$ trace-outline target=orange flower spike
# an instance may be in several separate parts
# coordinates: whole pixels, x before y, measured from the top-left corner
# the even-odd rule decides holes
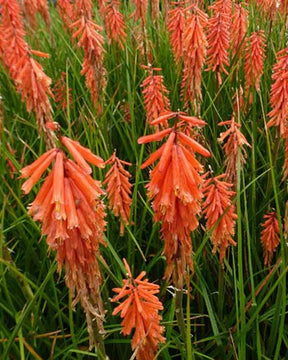
[[[223,264],[227,247],[231,244],[235,247],[236,243],[233,239],[235,231],[235,221],[237,218],[235,211],[235,207],[232,203],[232,197],[236,193],[230,189],[234,185],[221,180],[226,177],[226,173],[215,177],[208,178],[204,181],[203,192],[206,198],[206,199],[203,205],[203,212],[207,221],[207,228],[211,233],[211,239],[213,246],[213,252],[214,254],[218,248],[220,252],[220,263]],[[207,177],[206,173],[203,177]]]
[[[206,54],[207,42],[205,31],[207,25],[208,17],[206,13],[199,9],[195,4],[186,9],[190,9],[192,13],[187,18],[187,24],[183,36],[183,74],[181,86],[181,95],[185,102],[185,108],[188,108],[191,103],[194,112],[200,113],[199,105],[202,100],[202,92],[201,88],[202,74],[202,67],[203,69]]]
[[[231,120],[218,123],[218,126],[228,125],[229,129],[224,132],[220,134],[218,140],[221,144],[226,138],[227,140],[223,147],[226,157],[225,163],[227,168],[226,167],[227,180],[232,183],[234,183],[236,178],[237,169],[237,165],[238,161],[237,160],[239,147],[241,151],[240,158],[240,162],[242,166],[245,164],[245,159],[247,155],[244,145],[251,147],[251,146],[246,139],[244,135],[240,132],[241,125],[235,122],[234,115]]]
[[[246,45],[245,62],[244,68],[245,78],[245,83],[246,97],[250,92],[249,102],[252,103],[253,99],[253,95],[254,94],[250,93],[252,87],[255,87],[256,91],[260,91],[260,80],[263,74],[264,69],[265,49],[266,45],[265,44],[265,38],[264,31],[260,30],[252,33]]]
[[[217,79],[220,86],[222,83],[221,73],[223,72],[228,76],[228,72],[225,68],[229,66],[229,55],[230,37],[231,15],[231,0],[216,0],[212,5],[208,8],[213,11],[212,17],[208,20],[207,39],[208,43],[207,58],[207,63],[208,67],[205,71],[216,71]]]
[[[121,314],[123,330],[122,331],[124,335],[129,335],[134,327],[135,329],[132,340],[132,350],[137,349],[136,354],[136,360],[153,360],[157,352],[158,345],[164,342],[165,338],[163,336],[164,328],[160,325],[161,317],[157,312],[164,309],[161,303],[155,295],[155,294],[159,293],[159,286],[155,284],[149,283],[147,279],[142,280],[146,273],[142,271],[136,279],[133,279],[130,268],[125,259],[123,259],[124,264],[127,271],[128,279],[123,281],[123,287],[114,289],[112,290],[118,294],[110,301],[114,302],[122,299],[127,296],[128,296],[123,302],[114,309],[112,315]]]
[[[264,264],[266,267],[266,265],[270,266],[272,260],[273,254],[276,250],[280,242],[280,231],[278,219],[276,211],[271,212],[264,215],[265,222],[261,225],[264,228],[261,232],[261,242],[263,247],[264,255]]]
[[[175,60],[177,64],[179,64],[183,55],[183,36],[185,29],[186,22],[185,15],[184,3],[185,2],[181,1],[176,3],[172,3],[177,7],[175,9],[169,10],[168,15],[168,21],[167,25],[170,36],[170,40],[172,47]]]
[[[277,61],[274,65],[272,71],[272,77],[273,83],[271,88],[270,97],[270,101],[272,109],[268,115],[271,118],[267,124],[268,127],[274,126],[278,126],[280,130],[280,134],[284,137],[287,132],[288,126],[287,127],[288,113],[288,47],[277,53]]]
[[[155,141],[161,141],[164,137],[172,132],[172,128],[169,128],[158,132],[154,134],[144,136],[139,138],[138,140],[138,144],[143,144]]]
[[[68,26],[75,20],[73,12],[73,6],[71,0],[58,0],[57,3],[57,9],[63,22]]]
[[[124,232],[124,228],[123,224],[128,225],[129,224],[130,210],[132,202],[131,195],[131,189],[132,185],[128,182],[131,175],[128,171],[125,170],[122,164],[133,165],[123,161],[116,157],[116,152],[105,162],[108,164],[112,165],[111,169],[107,173],[105,177],[103,184],[107,184],[107,189],[108,197],[111,209],[115,215],[121,218],[120,232],[120,236],[123,236]]]
[[[104,14],[105,27],[109,41],[109,43],[114,42],[118,43],[121,49],[124,50],[124,43],[127,35],[126,32],[126,27],[123,14],[119,10],[120,2],[116,0],[106,0],[104,8]]]
[[[21,188],[25,194],[28,194],[31,190],[32,188],[41,177],[44,172],[48,167],[58,152],[54,149],[50,151],[47,153],[49,154],[45,153],[37,160],[36,159],[36,164],[37,165],[33,164],[22,169],[21,173],[22,173],[21,177],[27,177],[29,176],[30,178],[24,182]]]
[[[249,13],[247,9],[247,4],[243,2],[242,2],[238,4],[236,2],[234,5],[234,11],[232,16],[231,35],[231,40],[232,54],[233,58],[238,52],[238,58],[241,59],[241,57],[245,43],[245,41],[244,40],[247,32],[247,28],[248,16]]]
[[[161,71],[161,68],[153,68],[148,66],[149,76],[142,81],[141,87],[143,88],[142,92],[144,97],[144,101],[146,113],[147,122],[151,125],[151,123],[154,119],[158,118],[161,113],[165,110],[169,110],[170,102],[167,96],[169,92],[164,84],[164,80],[163,76],[154,74],[154,71]],[[167,122],[163,122],[163,126],[167,128]],[[145,66],[146,70],[148,68]],[[158,130],[158,127],[155,128]]]

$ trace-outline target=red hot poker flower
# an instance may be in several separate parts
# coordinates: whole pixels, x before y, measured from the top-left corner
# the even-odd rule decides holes
[[[98,340],[93,337],[93,329],[92,320],[96,318],[96,323],[99,330],[103,330],[103,324],[104,312],[100,295],[101,275],[96,256],[100,256],[100,243],[105,245],[103,233],[105,228],[105,210],[104,203],[100,198],[104,193],[100,186],[100,182],[94,180],[89,176],[90,168],[86,161],[95,164],[100,167],[104,167],[104,161],[79,144],[63,136],[61,141],[68,149],[79,165],[68,159],[62,149],[54,148],[40,156],[38,160],[21,170],[21,178],[28,178],[21,187],[27,195],[49,166],[55,160],[53,167],[40,189],[35,199],[29,207],[29,213],[35,221],[39,221],[42,226],[42,234],[47,236],[47,242],[50,249],[56,250],[59,272],[64,264],[65,270],[65,280],[73,297],[76,290],[75,303],[79,300],[86,314],[91,345]]]
[[[105,180],[102,184],[107,184],[107,189],[108,197],[111,209],[115,215],[121,217],[120,231],[120,235],[123,236],[124,232],[124,227],[123,223],[127,225],[129,224],[130,210],[132,201],[131,197],[131,189],[132,185],[129,183],[130,173],[124,169],[123,165],[131,166],[132,164],[128,162],[121,160],[117,156],[115,151],[112,156],[107,160],[105,164],[110,164],[112,166],[105,176]]]
[[[164,342],[165,338],[163,337],[164,327],[160,326],[161,316],[158,314],[159,310],[163,310],[163,307],[161,303],[155,295],[155,294],[159,293],[159,285],[154,284],[149,282],[148,279],[143,279],[146,274],[143,270],[139,276],[133,279],[130,268],[125,259],[123,259],[127,271],[128,279],[123,279],[123,288],[115,288],[112,290],[118,294],[110,301],[114,302],[122,299],[127,296],[127,298],[118,306],[114,310],[112,315],[120,314],[123,319],[122,323],[123,329],[122,331],[124,335],[130,335],[133,329],[135,329],[132,340],[132,350],[135,350],[137,360],[153,360],[157,352],[158,345]]]
[[[199,174],[202,170],[202,166],[195,157],[195,152],[207,157],[210,153],[190,136],[186,135],[188,127],[191,135],[193,127],[206,125],[204,121],[196,118],[187,116],[181,112],[166,112],[150,124],[154,125],[162,123],[170,119],[175,118],[175,126],[161,131],[157,133],[139,138],[137,143],[142,144],[154,141],[160,141],[169,134],[168,140],[145,161],[141,167],[143,169],[152,164],[159,159],[159,161],[155,167],[150,173],[150,182],[147,186],[149,199],[153,201],[152,206],[154,213],[154,221],[161,222],[161,232],[164,243],[164,251],[167,263],[166,276],[168,280],[172,275],[175,285],[181,288],[183,277],[188,268],[193,269],[192,256],[192,246],[190,237],[190,233],[197,228],[198,224],[197,215],[201,212],[200,202],[203,196],[201,188],[202,184],[202,179]]]
[[[249,102],[252,103],[253,99],[253,95],[250,91],[253,86],[255,87],[256,91],[260,91],[260,80],[262,76],[264,70],[265,48],[265,38],[264,31],[260,30],[252,33],[249,39],[246,44],[245,62],[244,69],[245,74],[245,78],[246,84],[245,82],[246,97],[250,93]]]
[[[264,255],[264,265],[270,265],[272,260],[273,254],[278,246],[280,242],[280,233],[279,224],[276,211],[271,212],[264,215],[265,222],[261,225],[264,228],[261,232],[261,242],[263,247]]]
[[[207,38],[208,42],[207,59],[207,63],[208,67],[206,71],[212,70],[214,72],[216,71],[218,82],[220,86],[222,84],[221,71],[228,75],[228,71],[226,70],[226,66],[229,66],[229,55],[230,37],[231,15],[231,0],[217,0],[209,7],[213,12],[212,17],[208,20]]]
[[[170,36],[170,40],[176,63],[179,64],[182,58],[183,54],[183,36],[185,28],[185,22],[186,24],[185,16],[184,1],[173,3],[176,7],[173,9],[169,10],[168,15],[168,21],[167,25]]]
[[[280,130],[280,134],[284,137],[286,132],[287,134],[288,124],[287,126],[288,120],[288,48],[285,48],[277,53],[277,61],[273,68],[272,80],[274,81],[271,88],[270,99],[272,109],[269,113],[270,120],[267,124],[268,127],[274,126],[278,126]]]
[[[205,61],[207,42],[205,32],[208,16],[196,6],[192,6],[190,9],[192,13],[187,19],[187,24],[183,36],[183,54],[184,52],[183,61],[184,66],[183,68],[182,89],[181,93],[185,103],[185,108],[188,108],[191,103],[193,108],[193,109],[196,114],[200,112],[200,103],[202,99],[201,83],[202,77],[202,69]]]
[[[105,5],[103,9],[103,16],[105,23],[105,27],[109,41],[109,43],[114,42],[118,44],[123,51],[124,48],[124,43],[127,35],[126,32],[126,27],[123,14],[119,10],[120,2],[115,0],[106,0]]]
[[[247,154],[244,148],[244,145],[250,147],[250,145],[243,134],[241,133],[240,129],[241,125],[235,122],[234,114],[231,120],[218,123],[219,126],[228,125],[229,129],[219,135],[221,136],[217,140],[221,143],[227,138],[225,145],[223,147],[226,157],[225,164],[226,162],[226,167],[227,181],[228,181],[234,184],[237,174],[238,167],[237,164],[238,151],[241,151],[240,156],[240,161],[242,166],[245,162],[245,158]]]
[[[210,177],[204,180],[203,192],[206,198],[203,207],[203,212],[207,221],[207,228],[210,232],[212,229],[211,238],[212,244],[214,245],[213,252],[214,254],[219,248],[220,254],[220,263],[223,264],[227,247],[231,244],[235,246],[236,243],[233,239],[235,231],[235,221],[238,217],[235,213],[235,207],[232,203],[231,198],[235,195],[235,191],[231,191],[233,184],[223,181],[227,174],[223,174],[216,177]],[[204,175],[207,177],[208,173]]]
[[[248,11],[246,8],[247,4],[243,2],[242,2],[238,4],[236,2],[234,5],[234,11],[232,17],[231,34],[231,38],[232,54],[233,58],[238,52],[239,59],[241,59],[241,57],[245,42],[244,40],[246,35],[247,29],[248,15]]]
[[[167,96],[169,92],[164,84],[164,80],[163,76],[159,75],[155,75],[154,72],[161,71],[161,68],[152,68],[152,66],[146,66],[142,65],[141,67],[149,71],[149,77],[145,78],[141,85],[143,89],[142,92],[144,97],[144,101],[146,112],[147,121],[150,125],[153,120],[159,117],[160,114],[165,110],[169,110],[170,106],[170,102]],[[167,123],[163,125],[167,127]],[[157,128],[158,131],[158,125]]]

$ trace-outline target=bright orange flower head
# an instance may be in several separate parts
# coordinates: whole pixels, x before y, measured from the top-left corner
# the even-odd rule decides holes
[[[202,69],[204,64],[206,53],[207,42],[205,33],[205,29],[207,24],[208,16],[195,5],[189,8],[192,14],[187,17],[187,21],[183,37],[183,76],[181,85],[182,89],[181,93],[185,103],[185,108],[189,108],[190,103],[195,113],[200,113],[200,103],[202,100],[201,81],[202,77]]]
[[[181,60],[183,53],[183,38],[185,27],[186,20],[185,19],[186,15],[184,7],[184,3],[185,2],[181,1],[176,3],[172,3],[176,6],[175,9],[169,10],[168,15],[168,21],[167,25],[170,36],[170,40],[172,47],[173,52],[176,63],[179,64]]]
[[[100,97],[106,86],[106,71],[103,64],[104,62],[104,50],[103,46],[104,42],[104,37],[99,33],[104,29],[98,25],[87,17],[83,16],[82,17],[69,26],[70,28],[75,30],[71,38],[80,38],[78,46],[83,48],[85,56],[82,68],[81,75],[85,75],[87,88],[90,90],[92,99],[94,103],[98,108],[99,112],[101,112]]]
[[[192,137],[193,127],[206,125],[204,121],[194,117],[187,116],[181,112],[170,112],[164,113],[157,119],[152,122],[151,125],[160,124],[174,118],[174,126],[154,134],[142,137],[138,139],[138,143],[142,144],[154,141],[160,141],[169,134],[167,141],[144,162],[141,167],[143,169],[159,159],[159,161],[155,167],[150,173],[150,182],[147,186],[148,194],[149,199],[153,201],[152,206],[154,213],[154,220],[161,223],[161,232],[164,243],[164,251],[167,263],[166,278],[173,276],[174,283],[181,288],[183,277],[188,268],[193,269],[192,258],[192,246],[190,237],[190,233],[197,228],[198,224],[197,215],[201,212],[200,202],[203,196],[201,188],[202,183],[202,179],[199,174],[202,170],[202,166],[195,157],[196,152],[206,157],[211,156],[209,152]]]
[[[268,127],[274,126],[278,126],[280,130],[280,134],[284,137],[287,132],[288,126],[288,48],[285,48],[277,53],[277,61],[273,68],[272,78],[273,82],[271,89],[270,96],[270,100],[272,109],[269,113],[270,120],[267,124]]]
[[[227,247],[230,245],[237,245],[233,238],[235,231],[235,221],[237,218],[235,211],[235,207],[232,203],[232,197],[236,194],[231,189],[233,185],[224,181],[226,174],[222,174],[218,176],[207,178],[207,174],[205,174],[206,179],[204,180],[203,192],[206,198],[203,207],[203,212],[207,221],[207,228],[211,233],[211,240],[214,247],[212,252],[215,253],[219,248],[220,254],[220,263],[223,264]]]
[[[54,160],[53,167],[41,187],[35,199],[29,206],[29,213],[35,221],[39,221],[42,226],[42,234],[47,236],[47,241],[49,248],[57,251],[58,271],[65,265],[65,281],[73,295],[76,290],[75,304],[79,300],[86,313],[91,345],[94,341],[91,321],[95,317],[99,329],[103,329],[102,323],[104,315],[100,294],[101,275],[98,263],[95,255],[100,256],[100,243],[105,244],[103,234],[105,227],[105,208],[100,196],[104,194],[99,182],[94,180],[90,177],[91,169],[87,161],[99,167],[104,167],[104,161],[89,150],[78,143],[66,137],[60,137],[61,142],[69,151],[76,162],[69,160],[63,150],[54,148],[40,156],[35,162],[21,170],[21,178],[29,178],[22,184],[22,190],[27,194]]]
[[[122,237],[124,233],[124,227],[123,223],[127,225],[129,224],[130,210],[132,201],[131,197],[131,188],[133,186],[129,183],[130,173],[124,169],[123,165],[131,166],[132,164],[128,162],[121,160],[116,156],[116,152],[114,152],[112,156],[105,163],[113,166],[110,169],[106,174],[103,184],[107,184],[107,188],[108,198],[110,205],[111,209],[115,215],[121,217],[120,234]]]
[[[163,310],[163,307],[161,303],[155,295],[155,294],[159,293],[159,285],[154,284],[149,282],[148,279],[143,279],[146,274],[143,270],[139,276],[133,279],[130,268],[125,259],[123,259],[127,273],[128,279],[123,279],[123,288],[115,288],[112,290],[118,294],[111,301],[115,302],[124,298],[127,297],[123,302],[114,309],[112,315],[121,314],[123,330],[122,331],[124,335],[130,335],[133,329],[135,329],[132,340],[132,350],[135,350],[137,360],[153,360],[157,352],[158,345],[164,342],[165,338],[163,337],[164,327],[160,326],[161,316],[158,314],[159,310]]]
[[[169,110],[170,106],[170,102],[167,96],[169,92],[164,84],[164,80],[163,76],[159,75],[155,75],[155,72],[158,72],[162,70],[161,68],[154,68],[151,66],[146,66],[142,65],[141,67],[148,70],[149,76],[142,81],[141,87],[143,88],[142,92],[144,97],[144,103],[145,105],[147,122],[150,124],[154,120],[159,117],[160,114],[165,110]],[[164,126],[168,126],[165,123]],[[158,131],[158,126],[156,128]]]
[[[262,76],[264,70],[265,48],[266,47],[265,42],[265,38],[264,31],[260,30],[252,33],[249,39],[246,44],[245,62],[244,69],[245,74],[245,78],[246,84],[245,82],[246,97],[250,92],[249,102],[252,103],[253,99],[252,93],[250,91],[252,87],[255,87],[256,91],[260,91],[260,80]]]
[[[126,27],[123,14],[119,10],[120,2],[115,0],[106,0],[103,10],[103,15],[105,23],[105,27],[109,41],[109,43],[114,42],[118,44],[123,51],[124,48],[124,43],[127,35],[126,32]]]
[[[226,138],[227,140],[223,147],[226,157],[225,164],[226,162],[226,169],[227,181],[228,181],[234,184],[237,174],[238,167],[237,162],[238,152],[240,148],[240,162],[242,166],[245,162],[245,158],[247,155],[244,145],[250,147],[250,145],[243,134],[240,132],[241,125],[235,122],[234,114],[231,119],[231,120],[218,123],[219,126],[227,125],[230,127],[226,131],[220,134],[218,140],[221,144]]]
[[[274,210],[264,215],[265,222],[261,225],[264,228],[261,232],[261,242],[263,247],[264,255],[264,265],[270,265],[272,260],[273,254],[276,250],[280,242],[280,232],[278,219],[277,214]]]
[[[58,0],[57,3],[57,9],[62,20],[65,24],[66,26],[70,26],[70,25],[74,20],[75,22],[75,16],[73,7],[72,0]]]
[[[231,34],[231,38],[232,54],[233,58],[238,52],[239,59],[241,59],[242,52],[245,44],[244,40],[246,35],[247,29],[248,15],[247,4],[243,2],[242,2],[238,4],[236,2],[234,5],[234,11],[232,17]]]
[[[207,71],[211,70],[217,74],[217,79],[220,86],[222,83],[221,73],[229,74],[226,69],[229,65],[229,56],[230,38],[231,16],[231,0],[217,0],[209,7],[213,12],[212,17],[208,20],[207,39],[208,43],[207,58],[207,62],[208,68],[205,70]]]

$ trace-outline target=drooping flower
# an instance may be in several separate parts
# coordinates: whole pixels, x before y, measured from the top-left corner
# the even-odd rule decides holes
[[[211,233],[211,239],[213,246],[213,253],[216,253],[217,249],[219,249],[220,255],[220,262],[222,265],[225,258],[226,250],[230,244],[236,246],[236,242],[233,239],[235,231],[235,221],[237,217],[234,204],[232,202],[232,198],[236,193],[230,189],[234,185],[225,181],[226,173],[215,177],[211,176],[207,178],[208,173],[204,182],[203,191],[205,197],[205,201],[203,205],[203,212],[207,221],[207,228]]]
[[[272,211],[264,215],[265,222],[261,225],[264,228],[261,232],[261,241],[264,253],[264,265],[270,265],[273,257],[273,254],[276,250],[280,242],[280,232],[278,219],[276,211]]]
[[[202,78],[202,69],[204,64],[206,53],[207,42],[205,33],[208,17],[204,12],[194,5],[187,9],[191,10],[192,14],[187,17],[187,24],[183,36],[183,76],[181,85],[182,89],[181,93],[185,103],[185,108],[188,108],[191,103],[193,110],[197,115],[200,111],[199,105],[202,100],[201,82]]]
[[[153,68],[150,64],[150,66],[141,65],[141,67],[148,70],[149,76],[144,79],[141,85],[143,89],[142,91],[144,98],[144,102],[146,113],[146,118],[148,123],[151,124],[152,121],[159,117],[160,114],[165,110],[169,110],[170,106],[170,102],[167,96],[169,92],[164,84],[164,79],[162,75],[155,75],[154,71],[155,72],[159,72],[163,69],[159,68]]]
[[[183,37],[185,29],[186,20],[185,19],[185,11],[184,6],[185,2],[181,1],[179,2],[175,2],[171,3],[176,7],[173,9],[169,10],[168,14],[168,18],[167,25],[170,37],[170,41],[171,43],[174,56],[176,63],[179,64],[182,58],[183,54]]]
[[[160,141],[168,135],[168,140],[145,161],[141,167],[143,169],[152,164],[159,159],[158,163],[150,173],[150,181],[147,186],[148,197],[152,202],[152,207],[154,211],[154,221],[161,222],[161,235],[164,242],[164,251],[167,263],[166,274],[166,279],[173,277],[174,284],[180,288],[182,287],[183,277],[188,269],[193,270],[192,255],[192,246],[190,233],[198,227],[198,221],[197,217],[201,210],[200,202],[203,196],[201,188],[202,184],[202,179],[199,173],[202,171],[202,166],[195,157],[195,153],[198,153],[205,157],[211,156],[209,152],[193,138],[193,127],[206,125],[204,121],[194,117],[187,116],[181,112],[166,112],[152,122],[151,125],[156,125],[165,122],[174,118],[175,123],[174,126],[161,131],[155,134],[145,136],[138,139],[138,144],[143,144],[154,141]]]
[[[255,87],[256,92],[260,90],[260,80],[264,70],[265,48],[265,38],[264,31],[260,30],[252,33],[246,44],[245,55],[245,63],[244,67],[245,79],[245,86],[246,96],[250,94],[249,101],[251,104],[253,100],[253,95],[250,88]]]
[[[216,72],[217,78],[219,85],[223,84],[222,83],[221,73],[223,72],[228,75],[227,67],[229,66],[230,29],[231,25],[231,0],[216,0],[209,8],[213,13],[211,17],[208,22],[207,35],[208,46],[207,55],[207,63],[208,67],[206,71],[210,71]]]
[[[279,127],[280,133],[283,137],[287,133],[288,125],[288,48],[285,48],[277,53],[277,61],[273,68],[272,78],[273,82],[271,89],[270,96],[270,100],[272,109],[268,115],[271,118],[267,124],[268,127],[275,126]]]
[[[231,40],[232,54],[233,58],[237,53],[238,55],[240,60],[244,48],[245,42],[244,40],[246,35],[247,29],[248,15],[247,4],[243,2],[238,3],[240,4],[235,3],[234,6],[234,11],[232,16],[231,33]]]
[[[109,43],[114,42],[118,44],[123,51],[124,48],[124,43],[127,35],[126,32],[126,27],[123,14],[119,10],[120,2],[116,0],[106,0],[105,5],[103,9],[103,16],[105,23],[105,27],[109,41]]]
[[[121,219],[120,230],[120,235],[123,236],[124,232],[124,224],[127,225],[129,224],[130,210],[132,201],[131,197],[131,189],[132,185],[129,183],[129,179],[132,175],[124,169],[123,165],[131,166],[132,164],[128,162],[121,160],[116,156],[116,152],[114,152],[112,156],[105,163],[113,166],[110,169],[106,174],[103,184],[107,184],[107,190],[110,208],[117,217],[118,215]]]
[[[250,147],[250,145],[243,134],[242,134],[240,130],[241,126],[240,124],[235,122],[234,114],[230,120],[218,123],[219,126],[227,125],[230,127],[226,131],[220,134],[218,140],[221,144],[227,138],[226,142],[223,147],[226,157],[225,163],[226,165],[226,169],[227,181],[234,184],[237,176],[238,166],[238,151],[240,151],[240,163],[242,167],[245,163],[245,159],[247,155],[244,145]]]
[[[105,228],[105,209],[104,204],[100,197],[104,194],[99,181],[93,180],[89,174],[91,169],[86,161],[100,167],[104,167],[104,161],[89,150],[78,143],[68,138],[60,136],[60,141],[69,151],[76,162],[68,158],[62,149],[54,148],[40,156],[36,161],[21,170],[21,177],[27,179],[22,186],[23,193],[28,194],[36,183],[42,176],[53,160],[54,162],[52,169],[46,178],[33,202],[30,204],[28,213],[37,221],[41,222],[42,235],[47,236],[47,241],[49,248],[57,252],[58,272],[65,266],[65,281],[73,297],[75,292],[74,306],[79,300],[86,314],[91,346],[98,339],[94,338],[92,320],[96,321],[98,330],[103,331],[103,324],[104,312],[100,294],[101,275],[96,255],[101,258],[100,249],[100,244],[105,244],[103,233]]]
[[[163,336],[164,328],[160,324],[162,317],[158,314],[159,310],[163,310],[163,307],[161,303],[155,295],[155,294],[159,293],[159,285],[150,282],[144,278],[146,274],[144,270],[134,279],[133,279],[130,268],[125,259],[123,259],[124,264],[127,271],[128,278],[123,280],[123,288],[113,288],[113,291],[118,294],[110,301],[114,302],[127,297],[123,302],[114,309],[112,315],[117,315],[119,312],[122,319],[123,330],[122,331],[124,335],[130,335],[133,329],[135,329],[132,339],[132,348],[135,352],[137,360],[153,360],[157,352],[158,345],[164,342],[165,338]]]

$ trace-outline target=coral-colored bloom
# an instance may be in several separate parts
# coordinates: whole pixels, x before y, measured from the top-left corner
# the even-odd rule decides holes
[[[48,56],[40,52],[31,50],[25,40],[25,33],[23,25],[23,19],[21,14],[20,7],[17,0],[0,0],[2,20],[3,42],[3,49],[2,60],[9,70],[9,74],[14,81],[17,87],[17,91],[21,94],[22,101],[26,101],[26,107],[29,112],[33,110],[35,113],[39,132],[45,131],[48,136],[44,138],[51,146],[54,140],[52,134],[46,130],[44,125],[45,121],[51,121],[52,115],[52,110],[48,95],[53,96],[50,89],[51,80],[44,72],[42,67],[37,61],[33,59],[32,54],[44,57]]]
[[[218,82],[220,86],[222,83],[221,73],[229,74],[225,67],[229,65],[229,55],[230,37],[231,15],[231,0],[216,0],[212,5],[208,8],[213,11],[212,17],[208,20],[207,39],[208,43],[207,58],[207,63],[208,67],[206,71],[212,70],[214,72],[216,71]]]
[[[240,163],[242,166],[245,162],[245,158],[247,154],[244,148],[244,145],[250,147],[250,145],[243,134],[241,133],[240,129],[241,125],[235,122],[234,114],[231,120],[218,123],[219,126],[228,125],[229,129],[219,135],[221,136],[217,140],[221,143],[227,138],[225,145],[223,147],[226,157],[225,163],[226,167],[227,181],[234,184],[237,176],[238,166],[237,162],[238,155],[238,151],[240,151]]]
[[[86,76],[86,87],[90,90],[92,99],[94,103],[100,111],[101,107],[100,102],[100,94],[104,91],[106,84],[106,71],[103,64],[104,60],[104,47],[103,49],[104,39],[100,32],[103,28],[84,16],[83,16],[69,27],[75,30],[72,36],[74,38],[80,37],[78,46],[83,48],[85,55],[81,73],[81,74]]]
[[[187,24],[183,36],[183,75],[181,87],[182,87],[182,96],[185,102],[185,108],[188,108],[191,103],[195,113],[198,114],[200,110],[199,106],[202,99],[201,84],[202,75],[201,74],[205,59],[207,43],[205,32],[208,16],[196,6],[191,7],[192,14],[187,19]]]
[[[285,48],[277,53],[277,61],[273,68],[272,80],[274,81],[271,88],[270,96],[270,100],[272,108],[268,115],[270,117],[270,121],[267,124],[268,127],[274,126],[278,126],[280,130],[280,133],[283,137],[287,131],[288,127],[288,63],[288,48]]]
[[[186,22],[185,17],[184,1],[173,3],[176,7],[173,9],[169,10],[168,15],[168,21],[167,25],[170,36],[170,40],[172,47],[173,52],[176,63],[179,64],[182,58],[183,52],[183,38]]]
[[[48,4],[47,0],[23,0],[23,3],[26,15],[31,27],[35,29],[37,25],[37,21],[36,17],[37,13],[41,14],[41,15],[46,23],[46,24],[50,25],[51,22],[50,17],[49,11]]]
[[[235,207],[232,203],[231,198],[235,195],[235,191],[231,191],[232,184],[224,181],[226,174],[222,174],[218,176],[206,178],[204,182],[203,191],[206,199],[203,205],[203,212],[207,221],[207,230],[212,231],[211,235],[211,239],[213,246],[213,252],[214,254],[218,248],[220,252],[220,263],[222,264],[225,257],[226,249],[230,244],[235,246],[237,244],[233,239],[235,231],[235,219],[237,219],[237,215],[235,213]]]
[[[105,23],[105,27],[109,41],[109,43],[113,42],[118,43],[122,50],[124,49],[124,43],[127,35],[126,32],[126,27],[123,14],[119,10],[120,2],[116,0],[106,0],[106,2],[103,11],[103,15]]]
[[[112,156],[105,163],[112,165],[112,166],[105,176],[105,180],[102,184],[107,184],[107,190],[110,207],[114,214],[121,218],[120,235],[123,236],[124,232],[124,225],[122,224],[129,225],[130,210],[132,201],[131,197],[131,189],[132,185],[129,183],[130,173],[124,169],[123,165],[131,166],[132,164],[128,162],[121,160],[116,156],[116,152],[114,152]]]
[[[169,110],[170,106],[170,102],[167,96],[169,92],[164,84],[164,79],[162,75],[155,75],[154,72],[157,71],[161,71],[161,68],[152,68],[152,66],[147,67],[142,65],[142,67],[147,69],[149,72],[149,76],[142,81],[141,87],[143,88],[142,92],[144,97],[144,101],[146,113],[146,118],[148,123],[151,124],[152,121],[159,117],[160,114],[165,110]]]
[[[249,92],[251,91],[251,87],[255,87],[256,91],[260,91],[260,80],[264,70],[265,48],[265,38],[264,31],[260,30],[252,33],[249,39],[246,44],[245,63],[244,67],[245,77],[245,83],[246,97],[250,93],[249,102],[252,103],[253,99],[253,94]]]
[[[91,344],[97,340],[93,338],[92,319],[95,318],[99,330],[103,330],[103,321],[104,313],[100,295],[101,274],[96,256],[100,256],[99,243],[105,244],[103,234],[105,226],[105,208],[100,196],[104,194],[99,182],[92,179],[82,168],[82,162],[79,166],[67,158],[62,149],[54,148],[41,156],[35,162],[21,170],[21,177],[28,178],[22,186],[22,190],[27,194],[49,166],[54,159],[56,159],[52,169],[40,189],[35,199],[29,207],[29,213],[35,221],[39,221],[42,226],[42,234],[47,236],[47,242],[50,249],[54,249],[57,253],[58,268],[59,272],[64,264],[66,276],[65,277],[66,283],[73,295],[76,290],[75,304],[79,300],[86,314]],[[78,159],[82,156],[89,162],[103,166],[104,161],[76,142],[64,137],[60,139],[70,152],[69,140],[74,147],[72,156]],[[79,156],[74,155],[78,152]]]
[[[245,44],[244,40],[246,35],[247,29],[248,15],[248,11],[246,8],[247,4],[243,2],[242,2],[238,4],[236,2],[234,5],[234,11],[232,17],[231,34],[231,38],[232,54],[233,58],[238,52],[239,59],[241,59],[242,52]]]
[[[153,201],[152,206],[154,213],[154,221],[161,222],[161,234],[164,241],[164,251],[167,263],[166,278],[169,279],[172,275],[175,285],[181,287],[182,285],[183,277],[188,268],[193,269],[192,257],[192,245],[190,237],[190,233],[197,228],[198,224],[197,215],[201,212],[200,202],[203,196],[201,188],[202,183],[202,179],[199,174],[202,170],[202,166],[197,160],[195,156],[196,152],[204,156],[210,156],[210,153],[190,136],[186,135],[186,132],[192,134],[192,127],[196,125],[204,126],[205,122],[194,117],[189,117],[180,112],[168,112],[152,122],[152,125],[167,121],[167,119],[175,118],[175,126],[161,131],[155,134],[142,137],[138,139],[138,143],[142,144],[152,141],[160,141],[167,135],[169,135],[168,139],[160,148],[150,155],[150,156],[141,167],[142,169],[150,165],[159,159],[159,161],[155,167],[150,173],[150,182],[147,186],[148,194],[148,198]]]
[[[58,0],[57,3],[57,9],[62,20],[66,25],[67,26],[69,27],[71,23],[75,20],[75,16],[72,2],[70,1],[72,0]]]
[[[272,260],[273,254],[276,250],[280,242],[280,232],[278,219],[277,215],[278,214],[274,211],[271,212],[264,215],[265,222],[261,225],[264,228],[261,232],[261,242],[263,247],[264,255],[264,265],[270,265]]]
[[[132,340],[132,350],[135,350],[137,360],[153,360],[157,352],[158,345],[164,342],[165,338],[163,337],[164,327],[160,326],[161,316],[158,314],[159,310],[163,310],[163,307],[161,303],[155,295],[155,294],[159,293],[159,285],[154,284],[149,282],[148,279],[143,279],[146,274],[143,270],[135,279],[133,279],[130,268],[125,259],[123,259],[127,271],[128,279],[123,279],[123,288],[115,288],[112,290],[118,294],[111,301],[115,302],[122,299],[127,296],[127,298],[119,305],[113,311],[112,315],[120,314],[123,319],[122,323],[123,329],[122,331],[124,335],[130,335],[133,329],[135,329]]]

